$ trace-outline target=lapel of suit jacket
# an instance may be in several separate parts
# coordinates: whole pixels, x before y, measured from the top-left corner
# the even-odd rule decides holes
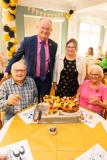
[[[32,54],[34,62],[34,65],[36,69],[37,56],[37,36],[36,35],[32,37],[32,43],[31,41],[32,49]],[[33,65],[33,64],[32,63],[32,65]]]
[[[49,50],[50,62],[51,64],[52,60],[53,56],[52,55],[53,51],[52,47],[53,49],[53,45],[51,41],[50,40],[49,38],[48,40]]]

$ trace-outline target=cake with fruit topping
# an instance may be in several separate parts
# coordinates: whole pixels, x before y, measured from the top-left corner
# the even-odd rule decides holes
[[[74,97],[65,97],[61,98],[57,96],[58,97],[54,96],[47,96],[47,94],[44,98],[44,103],[48,103],[49,108],[48,106],[47,116],[48,115],[56,114],[57,115],[59,113],[63,113],[61,114],[67,113],[72,113],[70,114],[75,113],[78,111],[79,111],[79,107],[77,101]]]

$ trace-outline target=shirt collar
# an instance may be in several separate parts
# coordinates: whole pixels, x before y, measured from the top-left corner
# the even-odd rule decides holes
[[[13,85],[17,83],[13,80],[13,77],[11,80]],[[23,85],[27,83],[27,79],[26,78],[23,84]]]
[[[39,45],[42,41],[38,35],[37,38]],[[48,40],[45,41],[46,45],[48,44]]]

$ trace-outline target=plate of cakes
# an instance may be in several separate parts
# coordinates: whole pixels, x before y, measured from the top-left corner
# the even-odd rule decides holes
[[[41,118],[39,122],[40,123],[76,123],[80,122],[80,117],[81,113],[76,99],[73,97],[65,97],[61,98],[57,96],[50,96],[46,95],[45,97],[44,95],[43,102],[40,104],[38,104],[38,110],[43,111],[41,112],[42,114]],[[36,113],[34,116],[34,119],[36,119]]]
[[[60,113],[63,115],[70,116],[73,115],[71,116],[76,115],[80,112],[79,107],[77,100],[73,97],[65,97],[61,98],[61,108]]]
[[[59,116],[60,112],[59,113],[59,109],[61,106],[60,98],[59,97],[51,96],[46,96],[45,95],[46,99],[44,97],[44,103],[47,103],[48,105],[48,109],[45,113],[45,116],[52,117],[54,117]]]
[[[57,96],[47,96],[47,94],[44,98],[44,103],[47,103],[49,107],[48,108],[47,112],[44,114],[47,116],[51,116],[51,117],[64,115],[65,116],[77,115],[80,111],[79,108],[77,101],[74,97],[65,97],[61,98]]]

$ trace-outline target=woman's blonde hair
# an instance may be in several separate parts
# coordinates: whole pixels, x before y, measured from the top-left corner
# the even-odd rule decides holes
[[[89,73],[90,74],[92,70],[97,69],[98,70],[101,77],[102,79],[104,77],[103,70],[100,66],[96,65],[94,65],[90,68]]]

